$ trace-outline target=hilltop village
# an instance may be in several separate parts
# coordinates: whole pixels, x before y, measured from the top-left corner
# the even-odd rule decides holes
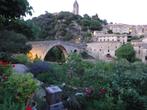
[[[137,25],[119,24],[107,23],[109,24],[103,25],[103,29],[101,31],[97,31],[93,30],[92,34],[92,38],[90,39],[90,43],[87,43],[87,45],[86,49],[88,53],[89,54],[93,56],[94,58],[102,60],[111,60],[116,57],[115,54],[116,49],[117,49],[124,44],[128,43],[129,42],[132,44],[136,52],[136,57],[142,60],[142,62],[147,63],[147,25]],[[73,6],[73,13],[76,15],[78,15],[79,11],[79,6],[76,0]]]

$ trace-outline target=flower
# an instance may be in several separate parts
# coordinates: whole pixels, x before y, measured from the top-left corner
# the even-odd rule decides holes
[[[104,88],[101,88],[99,91],[100,94],[104,94],[108,91]]]
[[[92,95],[93,91],[93,89],[89,88],[85,88],[84,93],[87,97],[88,96]]]
[[[0,60],[0,65],[4,66],[8,66],[9,62],[8,61]]]
[[[1,77],[4,79],[2,80],[7,80],[9,78],[6,76]]]

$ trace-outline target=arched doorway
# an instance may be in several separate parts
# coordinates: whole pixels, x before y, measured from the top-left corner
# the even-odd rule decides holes
[[[65,61],[67,57],[67,53],[66,49],[62,46],[61,45],[57,45],[57,46],[52,47],[47,53],[44,59],[45,61],[56,62],[65,62]]]

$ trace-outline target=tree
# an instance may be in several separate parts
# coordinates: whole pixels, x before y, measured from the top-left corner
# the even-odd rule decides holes
[[[128,44],[123,44],[121,47],[116,50],[116,54],[117,58],[122,58],[126,59],[131,62],[133,62],[135,59],[135,51],[133,47],[130,43],[126,43]]]
[[[110,34],[113,34],[113,31],[112,30],[108,30],[109,35]]]
[[[3,52],[9,54],[23,53],[27,53],[31,48],[31,46],[26,44],[27,40],[26,37],[21,34],[15,33],[14,31],[10,31],[4,30],[6,31],[0,31],[0,50],[1,54]]]
[[[92,37],[92,34],[90,32],[86,32],[85,34],[84,32],[84,36],[82,40],[86,42],[90,41]]]
[[[93,18],[89,16],[86,14],[82,17],[78,15],[74,15],[73,13],[67,12],[61,12],[55,15],[50,13],[47,13],[38,17],[33,18],[32,21],[40,27],[41,27],[42,31],[42,33],[40,39],[51,39],[51,40],[55,39],[66,40],[66,41],[76,39],[77,37],[77,36],[85,37],[84,33],[86,33],[92,30],[101,30],[102,28],[102,24],[104,24],[103,20],[99,19],[97,15],[93,16]]]
[[[98,14],[94,15],[92,17],[93,20],[100,20],[98,16]]]
[[[31,46],[30,45],[26,45],[27,40],[26,37],[29,39],[32,39],[32,37],[36,36],[36,32],[38,34],[39,31],[38,30],[33,23],[29,22],[29,21],[27,22],[22,19],[19,19],[23,16],[26,16],[26,14],[31,14],[32,7],[30,6],[28,1],[26,0],[0,0],[0,55],[2,59],[4,56],[8,56],[11,57],[9,55],[20,53],[27,53],[31,48]]]
[[[39,36],[40,30],[37,26],[32,23],[34,22],[28,21],[30,20],[26,21],[25,21],[20,17],[25,16],[27,15],[25,14],[30,14],[31,16],[32,7],[30,6],[28,1],[26,0],[1,0],[0,3],[0,30],[12,30],[18,33],[22,33],[24,35],[29,39],[32,40],[33,38],[34,37]]]
[[[14,18],[12,19],[19,18],[22,16],[26,16],[26,14],[30,14],[31,16],[32,12],[31,14],[32,7],[30,6],[28,1],[26,0],[0,0],[0,15],[4,16],[5,18],[9,19]]]
[[[98,20],[91,20],[90,27],[90,29],[94,31],[95,30],[100,30],[98,31],[102,30],[102,25],[100,21]]]
[[[5,26],[5,29],[11,31],[12,30],[18,33],[20,33],[26,36],[28,40],[32,40],[37,39],[41,32],[41,29],[30,20],[24,21],[25,20],[16,19],[15,20],[11,20],[7,26]]]

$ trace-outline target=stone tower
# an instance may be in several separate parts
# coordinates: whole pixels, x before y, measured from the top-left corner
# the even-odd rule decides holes
[[[78,0],[75,0],[74,4],[73,5],[73,13],[76,15],[80,14],[79,13],[79,5],[77,1]]]

